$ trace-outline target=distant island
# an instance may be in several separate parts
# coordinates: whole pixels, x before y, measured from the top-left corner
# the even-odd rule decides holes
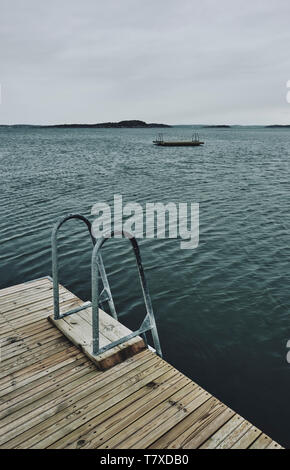
[[[272,125],[264,126],[267,128],[290,128],[290,125],[279,125],[275,124],[277,125]]]
[[[203,128],[231,128],[231,126],[229,125],[205,125],[207,126],[203,126]]]
[[[125,120],[118,122],[108,122],[92,124],[64,124],[48,125],[36,126],[43,128],[167,128],[171,127],[170,125],[157,123],[147,123],[143,121],[139,120]]]
[[[119,122],[108,122],[92,124],[65,124],[43,125],[24,124],[4,125],[0,125],[0,127],[11,127],[20,128],[24,127],[33,128],[170,128],[173,126],[159,123],[147,123],[143,121],[139,120],[124,120]]]

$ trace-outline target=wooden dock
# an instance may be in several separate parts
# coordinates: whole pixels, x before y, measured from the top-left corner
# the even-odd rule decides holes
[[[139,344],[132,357],[124,358],[108,370],[98,370],[95,364],[54,325],[46,320],[53,313],[52,286],[49,277],[0,290],[1,365],[0,378],[0,448],[87,448],[124,449],[133,448],[166,449],[218,448],[225,449],[282,449],[279,445],[254,426],[148,349],[138,350]],[[83,301],[61,286],[60,297],[62,311],[75,307]],[[106,330],[101,331],[106,341]]]

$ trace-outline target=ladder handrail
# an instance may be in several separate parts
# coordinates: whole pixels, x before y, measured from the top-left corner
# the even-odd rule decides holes
[[[123,231],[114,231],[106,236],[102,236],[97,242],[94,247],[92,255],[91,271],[92,281],[91,287],[92,293],[92,324],[93,346],[93,354],[96,355],[108,350],[136,336],[140,335],[144,336],[147,331],[151,330],[152,337],[157,354],[162,358],[162,353],[158,334],[154,315],[150,295],[142,263],[139,247],[136,238],[127,232]],[[99,348],[99,310],[98,306],[99,302],[98,283],[98,258],[100,255],[100,250],[107,239],[112,237],[114,235],[121,235],[130,240],[135,256],[144,300],[146,309],[146,316],[138,330],[118,340],[111,343],[103,348]]]
[[[153,310],[151,300],[143,267],[139,247],[136,238],[127,232],[114,232],[97,240],[92,233],[92,224],[86,217],[80,214],[68,214],[57,221],[53,228],[51,237],[52,253],[52,270],[53,286],[54,308],[54,319],[58,320],[92,306],[92,343],[94,355],[100,354],[133,338],[141,335],[147,347],[146,332],[151,331],[152,336],[156,353],[162,358],[162,353]],[[117,321],[117,316],[107,276],[100,251],[106,240],[115,235],[120,235],[130,240],[135,255],[146,311],[145,317],[139,329],[99,349],[99,302],[104,293],[112,315]],[[58,256],[57,239],[57,235],[60,228],[64,223],[71,219],[79,219],[85,223],[89,231],[93,246],[91,262],[91,281],[92,301],[70,310],[60,315],[59,300]],[[103,291],[99,295],[99,272],[101,276],[103,284]]]
[[[82,306],[72,309],[60,315],[59,308],[59,289],[58,266],[58,258],[57,235],[59,230],[64,223],[72,219],[78,219],[84,222],[88,229],[93,246],[96,244],[96,240],[92,233],[92,224],[84,215],[71,213],[59,219],[53,226],[51,238],[52,254],[52,271],[53,287],[54,309],[54,319],[57,320],[64,317],[78,312],[91,306],[91,302],[85,302]],[[103,290],[107,295],[107,299],[112,316],[117,320],[117,314],[115,308],[106,273],[101,255],[99,257],[99,266],[104,288]]]

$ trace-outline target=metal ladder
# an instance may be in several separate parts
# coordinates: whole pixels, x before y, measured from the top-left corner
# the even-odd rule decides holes
[[[150,296],[141,259],[139,247],[135,238],[127,232],[112,232],[109,237],[102,237],[96,240],[91,231],[91,223],[85,216],[78,214],[70,214],[58,220],[54,226],[52,232],[51,240],[52,252],[52,268],[53,288],[54,310],[54,319],[58,320],[92,306],[92,355],[98,355],[123,343],[137,336],[141,336],[148,348],[146,332],[151,331],[154,347],[157,354],[162,358],[162,353],[153,310]],[[122,235],[130,240],[135,256],[144,300],[146,311],[145,317],[139,329],[101,348],[99,346],[99,304],[108,303],[111,315],[117,320],[117,315],[109,284],[104,265],[100,251],[106,240],[115,234]],[[91,282],[92,302],[86,302],[81,306],[60,314],[59,299],[59,275],[57,236],[60,228],[64,223],[71,219],[79,219],[85,223],[90,234],[93,247],[91,262]],[[99,273],[104,287],[99,295]]]

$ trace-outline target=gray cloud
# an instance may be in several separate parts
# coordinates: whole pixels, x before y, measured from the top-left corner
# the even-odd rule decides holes
[[[52,0],[46,3],[33,0],[1,0],[0,31],[0,81],[2,85],[2,103],[0,107],[0,123],[94,122],[132,118],[173,123],[290,123],[290,106],[286,101],[286,83],[290,76],[289,52],[290,38],[289,20],[290,4],[288,0],[217,1],[213,0],[159,0],[142,2],[138,0],[82,0]]]

